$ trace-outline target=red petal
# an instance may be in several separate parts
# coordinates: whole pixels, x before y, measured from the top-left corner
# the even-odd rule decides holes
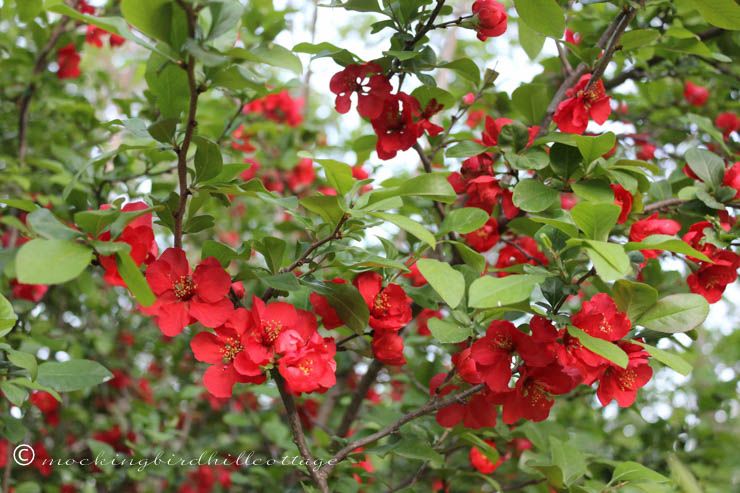
[[[228,398],[232,396],[233,385],[236,383],[236,376],[233,365],[226,365],[218,364],[209,367],[204,374],[203,378],[203,382],[207,390],[216,397],[224,398]]]
[[[207,332],[200,332],[192,339],[190,345],[196,360],[212,364],[219,363],[222,361],[223,353],[222,355],[223,344],[215,334]]]
[[[227,298],[222,298],[218,303],[206,303],[196,297],[190,301],[190,307],[189,311],[191,316],[207,327],[214,328],[219,326],[226,322],[234,310],[233,303]]]

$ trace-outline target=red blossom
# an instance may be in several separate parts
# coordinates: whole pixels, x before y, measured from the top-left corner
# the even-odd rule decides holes
[[[652,376],[653,370],[648,364],[649,353],[639,345],[621,341],[617,344],[629,357],[627,368],[622,368],[611,363],[599,381],[597,396],[602,405],[605,406],[615,399],[620,407],[628,407],[633,404],[638,390],[646,384]]]
[[[455,402],[437,411],[436,420],[439,425],[444,427],[453,428],[462,422],[463,426],[467,428],[476,429],[495,426],[497,419],[496,409],[489,400],[489,395],[486,390],[468,397],[461,402]],[[441,373],[434,376],[430,382],[430,395],[437,395],[441,399],[460,388],[455,385],[448,385],[438,391],[446,377],[446,373]]]
[[[310,185],[315,181],[315,171],[313,165],[313,161],[309,158],[301,158],[298,163],[288,175],[288,185],[291,190],[295,192],[298,188]]]
[[[737,269],[740,268],[740,256],[728,250],[714,250],[711,254],[712,263],[702,263],[698,271],[688,276],[687,281],[689,287],[692,292],[704,296],[709,303],[715,303],[720,300],[727,285],[731,284],[737,280]]]
[[[261,113],[269,119],[278,123],[283,123],[293,127],[299,126],[303,120],[302,110],[305,103],[304,98],[292,98],[286,89],[276,94],[269,94],[262,98],[255,100],[244,106],[243,113]]]
[[[655,158],[655,152],[657,148],[653,145],[647,143],[640,146],[637,155],[638,159],[647,161],[651,160]]]
[[[333,308],[324,297],[312,292],[309,297],[314,310],[321,318],[325,328],[331,330],[343,326],[344,323]],[[328,281],[326,281],[338,284],[343,284],[347,282],[341,278],[336,278]]]
[[[472,11],[477,17],[477,23],[475,27],[478,39],[485,42],[489,37],[497,37],[503,35],[507,28],[507,15],[503,4],[495,0],[476,0],[472,6]]]
[[[336,384],[336,363],[334,359],[336,348],[334,339],[322,337],[315,331],[306,344],[280,358],[279,363],[279,372],[285,378],[287,390],[293,393],[310,392],[323,392]]]
[[[721,129],[725,140],[728,140],[732,132],[740,130],[740,120],[736,114],[731,112],[725,112],[720,114],[716,117],[715,124],[717,127]]]
[[[228,297],[231,285],[231,278],[215,257],[209,257],[203,260],[192,273],[184,251],[178,248],[169,248],[146,269],[146,278],[152,290],[157,297],[157,301],[151,306],[143,309],[145,313],[156,317],[157,324],[165,336],[173,337],[180,333],[185,326],[189,325],[197,320],[207,327],[214,328],[223,324],[229,318],[234,308]]]
[[[392,330],[376,330],[373,335],[371,346],[373,351],[373,355],[382,363],[392,366],[401,366],[407,364],[403,354],[404,346],[402,337]]]
[[[567,90],[567,99],[561,102],[553,116],[553,120],[562,132],[581,134],[585,131],[590,118],[599,124],[603,124],[608,118],[611,112],[610,97],[606,95],[602,80],[600,80],[586,91],[587,85],[591,78],[591,74],[584,74],[575,86]]]
[[[427,284],[427,280],[424,277],[420,272],[417,264],[413,263],[409,268],[410,272],[402,275],[402,276],[411,280],[413,287],[419,287]]]
[[[632,208],[633,197],[621,184],[612,184],[610,186],[614,193],[614,203],[620,206],[621,210],[618,219],[617,224],[623,224],[627,220]]]
[[[535,240],[525,236],[513,240],[520,248],[511,245],[507,245],[501,248],[495,267],[501,269],[516,265],[527,263],[531,265],[548,265],[548,258],[540,251]],[[497,275],[502,278],[511,274],[508,272],[498,272]],[[525,255],[522,250],[528,254]]]
[[[598,293],[591,298],[591,300],[583,302],[581,310],[571,317],[573,325],[581,329],[592,336],[609,341],[616,341],[626,336],[631,327],[631,323],[625,312],[619,312],[614,300],[607,294],[603,293]]]
[[[330,81],[330,91],[337,95],[335,101],[335,109],[341,114],[347,113],[351,107],[351,94],[355,92],[358,94],[358,113],[363,117],[371,119],[378,118],[382,113],[385,100],[390,97],[392,87],[387,77],[382,74],[382,68],[375,63],[369,62],[362,65],[349,65],[332,77]]]
[[[701,86],[697,86],[690,82],[686,82],[684,92],[683,94],[685,99],[693,106],[700,107],[704,105],[709,97],[709,93],[707,89]]]
[[[72,42],[57,50],[59,68],[57,72],[58,79],[73,78],[77,78],[81,73],[79,67],[80,57],[76,50],[74,42]]]
[[[582,38],[580,34],[581,33],[574,32],[571,30],[566,28],[565,33],[565,41],[574,45],[578,46],[580,43]]]
[[[256,150],[256,148],[250,144],[248,139],[252,135],[245,132],[245,128],[242,123],[232,134],[232,140],[231,144],[232,148],[246,152],[251,152]],[[257,169],[253,170],[256,172],[259,167],[257,164]]]
[[[368,271],[357,275],[353,281],[353,285],[359,290],[370,310],[369,326],[377,330],[389,330],[396,331],[407,325],[412,320],[411,301],[406,295],[405,291],[398,284],[390,284],[383,288],[381,275]]]
[[[740,161],[738,161],[725,171],[723,179],[723,185],[733,188],[737,191],[736,195],[733,198],[733,200],[740,199]]]
[[[660,219],[656,213],[646,218],[632,224],[629,237],[631,242],[640,242],[649,236],[658,234],[667,235],[675,235],[681,229],[681,225],[677,221],[668,219]],[[662,250],[651,250],[641,250],[642,254],[647,258],[656,258]]]
[[[497,244],[500,238],[498,222],[493,218],[489,218],[485,224],[480,228],[463,236],[467,244],[477,251],[482,253],[487,251]]]
[[[50,287],[46,285],[19,283],[15,278],[10,281],[11,293],[12,297],[19,299],[23,299],[37,304],[43,297]]]
[[[470,449],[469,456],[470,464],[479,472],[483,474],[491,474],[506,460],[502,455],[499,459],[495,464],[491,462],[486,457],[477,447],[473,447]],[[485,439],[484,441],[493,448],[495,448],[495,444],[493,441]]]

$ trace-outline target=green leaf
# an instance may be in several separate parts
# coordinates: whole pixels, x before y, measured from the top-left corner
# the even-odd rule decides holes
[[[622,245],[602,241],[586,240],[586,252],[593,264],[599,277],[605,281],[612,281],[628,275],[631,271],[630,261]]]
[[[238,253],[225,244],[212,240],[206,240],[203,245],[201,252],[201,259],[212,257],[216,258],[221,263],[222,267],[227,268],[232,259],[238,257]]]
[[[175,19],[181,21],[185,19],[185,12],[180,8],[172,0],[122,0],[120,6],[122,14],[126,21],[148,36],[170,43],[173,36],[173,30],[176,30],[180,24]]]
[[[696,250],[684,241],[676,237],[667,235],[658,234],[647,237],[640,242],[628,242],[625,246],[625,251],[644,250],[650,250],[650,249],[671,251],[671,252],[684,254],[696,258],[705,262],[711,262],[711,260],[704,254]]]
[[[114,466],[111,460],[116,457],[117,453],[112,446],[105,442],[93,439],[88,439],[87,443],[90,450],[95,457],[99,457],[102,459],[95,462],[100,464],[101,468],[105,474],[110,474],[114,471]]]
[[[710,24],[724,29],[733,30],[740,30],[740,6],[733,0],[688,0],[701,14]]]
[[[8,333],[15,325],[17,320],[17,316],[14,312],[12,305],[1,293],[0,295],[0,337],[2,337]]]
[[[452,231],[463,234],[470,233],[482,227],[488,220],[490,216],[486,211],[473,207],[465,207],[453,210],[445,217],[438,234],[442,235]]]
[[[35,357],[31,354],[25,352],[12,349],[6,349],[8,360],[18,367],[28,370],[32,380],[37,380],[38,365]]]
[[[25,390],[7,381],[0,381],[0,388],[9,402],[18,407],[22,406],[28,394]]]
[[[471,432],[466,432],[459,435],[459,438],[472,446],[476,447],[492,464],[496,464],[500,458],[499,452],[481,438]]]
[[[427,173],[405,181],[399,188],[398,195],[405,195],[422,197],[445,203],[454,203],[457,199],[457,195],[452,187],[447,180],[445,175],[441,173]]]
[[[481,274],[484,272],[486,265],[485,257],[465,244],[460,242],[453,242],[454,246],[457,250],[465,263],[467,265],[474,269],[477,273]]]
[[[518,27],[519,43],[532,61],[540,54],[546,38],[532,29],[524,22],[518,22]]]
[[[709,312],[709,303],[702,295],[693,294],[677,294],[669,295],[659,300],[653,307],[649,309],[637,320],[633,321],[633,325],[640,325],[659,332],[670,333],[686,332],[699,326],[706,318]]]
[[[686,152],[685,157],[687,163],[691,169],[701,180],[715,188],[720,187],[722,184],[724,173],[724,163],[722,159],[712,152],[704,149],[692,148]]]
[[[309,210],[320,215],[327,223],[333,226],[337,224],[341,219],[344,213],[339,201],[341,199],[337,196],[318,196],[311,196],[300,199],[300,204]]]
[[[445,153],[446,157],[451,158],[468,158],[482,153],[486,151],[488,147],[473,141],[464,141],[448,148]]]
[[[441,320],[437,318],[430,318],[427,324],[430,331],[436,340],[442,343],[458,343],[463,341],[470,337],[472,331],[470,327],[464,327],[458,324]]]
[[[346,326],[358,334],[363,334],[369,322],[369,310],[364,299],[357,289],[351,283],[341,283],[309,281],[305,279],[301,279],[302,283],[307,285],[312,291],[326,298],[330,306],[335,309],[336,313]]]
[[[614,193],[607,181],[603,180],[587,180],[581,182],[571,183],[571,187],[574,193],[581,198],[593,202],[597,202],[614,203]]]
[[[680,459],[673,452],[667,456],[667,462],[673,479],[680,489],[682,493],[704,493],[704,491],[689,467],[682,463]]]
[[[39,208],[34,202],[30,200],[18,199],[4,198],[0,198],[0,203],[5,204],[10,207],[16,208],[24,211],[29,212],[33,211]]]
[[[211,0],[209,4],[212,20],[207,39],[215,39],[237,26],[243,13],[244,7],[234,0]]]
[[[444,462],[444,457],[438,452],[433,449],[426,441],[410,436],[404,436],[401,440],[399,445],[392,449],[391,453],[396,454],[411,459],[425,461],[429,461],[435,467],[441,467]]]
[[[26,221],[28,226],[39,235],[47,239],[70,240],[81,236],[80,232],[65,225],[54,216],[51,211],[45,208],[38,208],[27,215]]]
[[[565,29],[565,17],[561,8],[555,1],[551,2],[547,0],[514,0],[514,4],[517,12],[523,21],[532,29],[546,36],[552,37],[557,39],[562,37]]]
[[[616,225],[621,209],[618,205],[611,203],[602,203],[580,202],[571,209],[570,213],[573,220],[584,233],[587,238],[602,241],[606,241],[612,228]]]
[[[611,132],[605,132],[607,133],[597,136],[591,136],[575,135],[574,138],[577,146],[587,165],[601,157],[612,149],[616,142],[616,135]]]
[[[115,221],[119,214],[119,212],[114,210],[90,210],[88,211],[82,211],[75,213],[74,218],[75,225],[84,231],[96,237],[105,230],[104,229]]]
[[[324,167],[328,183],[341,195],[345,195],[352,189],[356,180],[355,179],[352,174],[352,168],[347,164],[331,159],[313,159]]]
[[[269,44],[256,47],[250,49],[251,53],[259,58],[262,62],[276,67],[288,69],[295,73],[300,75],[303,71],[302,63],[298,57],[289,50],[284,47],[274,43]]]
[[[118,272],[128,288],[142,306],[147,307],[152,305],[157,300],[144,276],[128,252],[117,251],[117,264]]]
[[[38,383],[49,386],[59,392],[66,392],[78,390],[97,385],[114,377],[112,373],[96,361],[77,359],[74,359],[63,362],[45,362],[40,365],[38,371]]]
[[[416,262],[419,271],[448,306],[453,309],[459,305],[465,293],[465,280],[463,274],[452,268],[449,264],[432,259],[421,259]]]
[[[19,282],[30,284],[57,284],[66,282],[75,278],[90,264],[94,253],[90,248],[82,244],[64,240],[54,240],[34,239],[22,245],[16,256],[16,271]]]
[[[586,461],[582,453],[575,447],[567,443],[564,443],[551,435],[550,440],[552,463],[562,471],[563,483],[567,486],[572,484],[588,472]]]
[[[25,23],[29,23],[31,21],[42,11],[43,7],[42,0],[17,0],[16,3],[17,12],[20,20]]]
[[[620,311],[626,312],[628,318],[633,321],[639,318],[647,309],[651,307],[658,301],[659,295],[658,291],[650,285],[628,280],[620,279],[613,284],[612,291],[612,296],[616,303]]]
[[[480,82],[480,70],[474,62],[468,58],[463,58],[438,65],[439,68],[445,68],[453,70],[462,77],[470,81],[477,86]]]
[[[273,275],[260,275],[259,278],[269,286],[275,289],[285,291],[294,291],[300,289],[300,285],[294,273],[292,272],[285,272],[285,273]]]
[[[677,372],[685,376],[689,375],[693,369],[692,365],[687,362],[684,358],[677,354],[668,352],[649,345],[637,340],[631,340],[631,342],[640,346],[647,350],[648,353],[653,357],[671,368]]]
[[[525,118],[529,124],[535,124],[540,122],[548,106],[550,99],[546,85],[534,83],[532,84],[526,84],[519,87],[512,93],[512,104]],[[523,24],[520,22],[520,31]]]
[[[558,192],[554,189],[547,186],[535,179],[528,178],[520,181],[514,188],[512,200],[514,204],[521,209],[530,212],[540,212],[551,206],[558,198]]]
[[[381,212],[369,212],[370,215],[392,223],[423,241],[433,248],[436,248],[436,240],[433,234],[430,232],[419,223],[403,215]]]
[[[511,275],[499,278],[498,277],[486,276],[477,279],[471,283],[468,296],[469,306],[475,308],[495,308],[505,305],[509,305],[523,301],[528,299],[536,285],[540,284],[547,277],[543,275],[534,275],[525,274],[521,275]]]
[[[156,140],[159,142],[167,144],[173,142],[174,137],[178,121],[176,118],[166,118],[158,121],[147,128],[148,133]]]
[[[570,335],[578,339],[584,347],[614,363],[623,368],[627,367],[629,359],[628,355],[616,344],[606,340],[592,336],[577,327],[572,326],[568,326],[567,330]]]
[[[653,29],[638,29],[625,32],[620,40],[620,42],[623,51],[632,50],[632,49],[641,48],[650,44],[660,36],[660,31]]]
[[[263,255],[268,267],[272,273],[277,273],[283,265],[284,261],[286,245],[285,241],[279,238],[273,237],[265,237],[259,242],[255,243],[254,248]]]
[[[196,182],[206,181],[219,175],[223,166],[223,160],[219,146],[214,142],[204,137],[198,136],[193,138],[193,142],[197,145],[197,149],[194,160],[196,175]]]
[[[146,82],[156,99],[157,105],[163,118],[178,118],[180,113],[187,110],[189,102],[189,86],[186,72],[179,67],[170,63],[162,56],[153,53],[147,64],[145,74]]]

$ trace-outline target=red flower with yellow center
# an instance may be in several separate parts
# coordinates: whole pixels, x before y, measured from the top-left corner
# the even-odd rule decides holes
[[[412,320],[411,302],[402,287],[396,284],[390,284],[383,289],[382,284],[382,279],[380,275],[374,272],[364,272],[355,277],[353,284],[360,292],[370,310],[369,326],[377,330],[389,330],[396,331],[407,325]]]
[[[609,341],[616,341],[624,337],[629,331],[631,327],[631,323],[626,314],[618,312],[617,306],[609,295],[603,293],[599,293],[590,299],[592,300],[584,302],[580,311],[572,316],[573,325],[583,330],[593,337],[597,337]]]

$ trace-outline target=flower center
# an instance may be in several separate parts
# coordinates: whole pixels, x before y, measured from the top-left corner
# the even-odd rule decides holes
[[[622,371],[618,377],[618,383],[620,390],[625,391],[630,391],[634,389],[635,382],[637,374],[634,369],[628,369],[623,371]]]
[[[302,371],[304,375],[308,376],[311,372],[313,368],[314,363],[314,359],[306,359],[301,362],[298,366],[298,368]]]
[[[283,327],[281,322],[277,321],[268,321],[265,325],[266,338],[268,343],[274,342],[281,332]]]
[[[178,281],[173,282],[172,286],[175,294],[180,300],[184,301],[190,299],[195,293],[197,286],[189,276],[181,276]]]
[[[220,351],[222,355],[222,360],[223,364],[227,364],[233,361],[237,354],[243,350],[243,347],[239,341],[233,338],[229,337],[226,341],[226,343],[221,347]]]
[[[602,322],[599,327],[600,331],[606,334],[612,333],[612,329],[605,316],[602,316]]]
[[[385,311],[390,307],[390,303],[389,298],[387,294],[382,291],[376,298],[374,302],[374,309],[377,311]]]
[[[494,339],[494,346],[497,348],[506,352],[510,352],[513,348],[513,344],[511,338],[506,335],[497,335]]]

